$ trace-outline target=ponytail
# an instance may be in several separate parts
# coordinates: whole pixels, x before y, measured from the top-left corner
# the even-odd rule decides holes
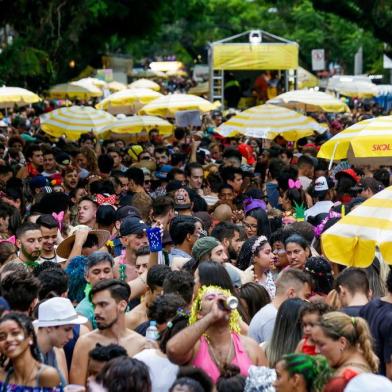
[[[370,366],[373,372],[376,373],[378,372],[379,362],[378,358],[373,351],[372,344],[372,339],[369,328],[367,322],[363,318],[359,317],[352,317],[353,324],[357,334],[359,346],[361,350],[364,357]]]

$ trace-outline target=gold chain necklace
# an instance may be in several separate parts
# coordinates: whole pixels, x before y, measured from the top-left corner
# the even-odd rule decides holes
[[[208,345],[208,350],[209,352],[212,356],[212,358],[220,370],[221,369],[222,369],[224,364],[226,363],[230,363],[230,360],[233,354],[233,343],[232,338],[230,333],[230,346],[229,351],[227,356],[226,361],[221,362],[217,357],[215,354],[214,350],[210,341],[208,337],[206,337],[206,341]]]

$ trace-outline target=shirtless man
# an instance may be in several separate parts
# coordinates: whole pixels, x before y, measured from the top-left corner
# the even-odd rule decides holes
[[[150,305],[162,292],[163,288],[162,289],[163,283],[166,277],[171,270],[169,266],[163,265],[161,264],[152,266],[150,270],[147,273],[147,285],[148,289],[142,299],[141,303],[134,308],[126,314],[126,324],[127,328],[134,330],[143,323],[148,322],[147,310]],[[147,258],[147,263],[150,256],[143,256]]]
[[[94,306],[95,318],[97,323],[98,329],[80,337],[76,344],[73,356],[70,374],[70,383],[81,385],[85,385],[87,380],[88,354],[99,343],[102,345],[117,344],[125,348],[129,356],[131,357],[149,346],[148,342],[145,338],[133,331],[126,328],[125,321],[125,313],[130,295],[130,288],[127,283],[113,279],[99,281],[91,290],[91,299]]]

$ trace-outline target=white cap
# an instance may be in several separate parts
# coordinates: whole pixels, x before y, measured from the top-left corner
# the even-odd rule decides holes
[[[39,305],[38,312],[38,320],[33,321],[34,327],[47,327],[77,324],[83,324],[88,321],[86,317],[78,315],[69,299],[61,297],[55,297],[47,300]]]
[[[350,380],[343,392],[392,392],[392,382],[387,378],[383,376],[370,373],[363,373]]]
[[[320,177],[318,177],[315,181],[314,191],[317,192],[323,192],[328,190],[329,188],[328,183],[326,177],[322,176]]]

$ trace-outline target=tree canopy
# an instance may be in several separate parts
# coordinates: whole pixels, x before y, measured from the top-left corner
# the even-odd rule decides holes
[[[189,64],[198,61],[206,62],[207,43],[251,29],[258,28],[298,42],[300,46],[300,61],[303,66],[310,68],[312,49],[325,48],[327,61],[341,64],[348,73],[352,72],[354,55],[362,45],[364,54],[364,69],[371,72],[382,71],[383,43],[392,41],[388,29],[392,15],[391,6],[381,0],[371,2],[364,0],[345,0],[340,2],[323,0],[93,0],[0,0],[0,25],[4,31],[14,34],[12,44],[7,46],[7,34],[3,34],[0,58],[0,82],[4,84],[26,86],[38,91],[56,82],[64,82],[74,77],[88,65],[100,68],[102,55],[109,52],[129,54],[136,60],[145,57],[173,55]],[[374,7],[369,9],[368,2]]]

